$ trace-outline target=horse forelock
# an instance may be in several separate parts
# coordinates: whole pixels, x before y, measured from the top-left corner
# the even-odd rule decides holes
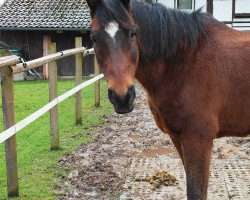
[[[135,24],[130,12],[131,11],[126,8],[125,8],[123,4],[119,1],[109,0],[103,0],[101,4],[100,3],[95,11],[95,16],[99,21],[100,25],[105,29],[106,26],[107,28],[110,24],[115,22],[116,23],[120,26],[126,29],[129,29],[135,27]]]

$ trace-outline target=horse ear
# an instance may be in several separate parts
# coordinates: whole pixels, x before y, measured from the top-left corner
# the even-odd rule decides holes
[[[120,1],[125,7],[126,8],[128,9],[129,7],[130,0],[120,0]]]
[[[95,12],[97,5],[103,0],[87,0],[87,3],[89,7],[92,14]]]

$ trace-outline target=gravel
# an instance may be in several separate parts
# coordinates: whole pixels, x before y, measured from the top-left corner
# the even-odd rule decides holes
[[[168,136],[160,131],[156,126],[151,113],[148,107],[145,93],[141,87],[137,84],[137,96],[135,104],[135,110],[131,113],[123,115],[114,114],[105,118],[105,124],[94,128],[93,134],[95,138],[95,142],[87,144],[83,144],[76,150],[70,154],[65,156],[60,159],[58,167],[58,176],[60,180],[56,186],[57,199],[105,200],[122,199],[143,199],[143,193],[137,192],[136,198],[130,191],[130,183],[135,175],[135,170],[132,165],[142,159],[146,159],[149,162],[155,162],[162,158],[167,159],[168,164],[174,166],[171,162],[180,165],[180,160],[175,149]],[[213,159],[220,162],[231,160],[243,160],[249,164],[250,158],[250,137],[245,138],[224,138],[215,140]],[[182,183],[178,186],[180,196],[168,196],[169,194],[162,194],[170,199],[185,199],[185,188],[181,187],[186,184],[184,178]],[[152,188],[149,183],[147,187],[147,193],[152,192]],[[152,196],[145,199],[158,199]],[[225,192],[225,199],[227,199],[228,192]],[[147,169],[138,169],[140,171],[147,171]],[[151,164],[152,168],[158,167]],[[153,172],[157,169],[149,169]],[[179,170],[183,170],[181,165]],[[175,193],[178,190],[174,188]],[[143,165],[138,165],[139,168]]]

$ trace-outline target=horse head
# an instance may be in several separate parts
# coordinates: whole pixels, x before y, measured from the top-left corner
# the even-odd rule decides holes
[[[114,105],[115,111],[120,114],[131,112],[134,107],[133,102],[135,98],[135,88],[133,84],[133,81],[138,64],[139,56],[139,44],[137,36],[137,28],[130,11],[130,0],[119,0],[115,1],[109,0],[86,0],[90,9],[91,19],[91,36],[94,46],[97,61],[103,74],[105,75],[108,85],[108,94],[110,102]]]

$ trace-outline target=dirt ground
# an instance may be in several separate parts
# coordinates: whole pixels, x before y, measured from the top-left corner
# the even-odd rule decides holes
[[[67,173],[58,174],[60,181],[56,187],[57,199],[106,200],[120,199],[121,200],[157,200],[166,199],[181,200],[186,199],[185,173],[180,160],[168,136],[162,133],[156,126],[148,107],[144,91],[137,85],[137,95],[135,109],[133,112],[125,115],[114,114],[109,117],[105,117],[106,124],[94,128],[95,142],[86,145],[82,145],[75,151],[61,159],[59,163],[59,169],[63,169]],[[217,139],[214,143],[214,151],[211,169],[208,199],[215,199],[226,200],[230,199],[245,200],[250,199],[250,137],[245,138],[227,138]],[[158,171],[166,171],[175,176],[178,180],[178,185],[174,186],[162,186],[154,191],[148,182],[138,182],[135,178],[144,178],[153,174]]]

